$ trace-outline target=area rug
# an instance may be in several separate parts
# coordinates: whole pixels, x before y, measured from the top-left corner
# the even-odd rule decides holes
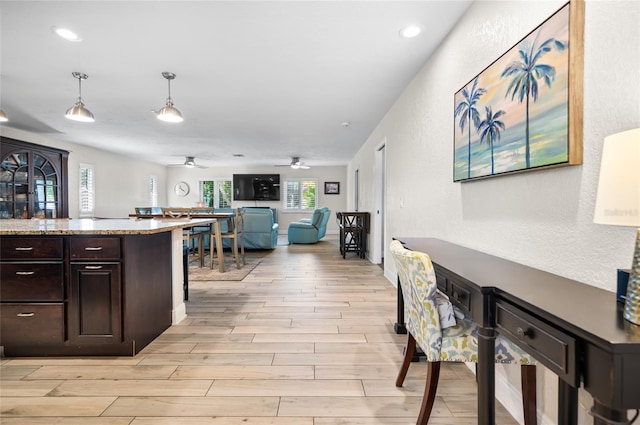
[[[214,261],[214,268],[210,270],[208,258],[206,260],[205,267],[199,267],[196,265],[189,265],[189,281],[241,281],[262,261],[259,259],[253,259],[247,258],[247,264],[243,265],[241,263],[241,268],[237,269],[232,256],[230,261],[225,261],[225,272],[223,273],[219,272],[218,264]]]

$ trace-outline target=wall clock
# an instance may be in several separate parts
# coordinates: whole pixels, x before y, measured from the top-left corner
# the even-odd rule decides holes
[[[187,182],[181,181],[176,184],[174,188],[176,195],[181,196],[185,196],[190,192],[190,188]]]

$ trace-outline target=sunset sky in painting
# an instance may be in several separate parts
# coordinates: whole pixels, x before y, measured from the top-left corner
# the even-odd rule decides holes
[[[478,79],[478,87],[486,89],[486,93],[479,98],[477,109],[482,120],[485,118],[485,106],[491,106],[494,114],[501,109],[507,112],[501,118],[507,129],[525,121],[525,101],[519,102],[518,95],[511,101],[511,94],[505,96],[512,77],[509,76],[501,79],[500,75],[509,64],[520,59],[518,51],[521,47],[528,51],[535,39],[536,47],[549,38],[554,38],[568,44],[569,36],[568,20],[569,8],[565,8],[554,15],[481,73]],[[530,98],[530,118],[541,112],[568,101],[568,57],[567,50],[561,52],[554,49],[545,54],[538,63],[549,65],[555,68],[556,76],[550,89],[543,80],[538,80],[539,93],[537,101],[533,103],[533,98]],[[468,145],[468,131],[467,126],[461,134],[458,115],[455,119],[455,149]],[[480,137],[473,126],[471,132],[471,144],[477,143]],[[462,99],[461,90],[455,95],[455,106]],[[471,87],[473,80],[465,86]]]

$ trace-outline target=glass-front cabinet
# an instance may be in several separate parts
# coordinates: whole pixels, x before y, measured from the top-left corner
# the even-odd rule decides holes
[[[33,144],[3,137],[1,141],[0,182],[0,218],[62,218],[68,216],[67,193],[67,172],[68,152],[61,150]]]

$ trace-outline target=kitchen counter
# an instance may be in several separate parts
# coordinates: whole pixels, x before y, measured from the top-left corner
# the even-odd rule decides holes
[[[131,218],[125,219],[88,219],[6,219],[0,220],[0,235],[112,235],[153,234],[188,227],[212,223],[216,219],[172,219],[168,218],[138,219]]]
[[[4,219],[0,221],[0,341],[7,356],[35,356],[134,355],[170,326],[179,322],[186,317],[183,285],[183,228],[216,223],[216,218],[190,219]]]

